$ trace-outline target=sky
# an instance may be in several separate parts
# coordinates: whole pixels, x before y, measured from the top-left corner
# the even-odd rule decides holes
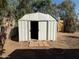
[[[78,15],[79,12],[79,0],[72,0],[75,4],[75,10]],[[52,0],[53,3],[59,4],[64,0]]]

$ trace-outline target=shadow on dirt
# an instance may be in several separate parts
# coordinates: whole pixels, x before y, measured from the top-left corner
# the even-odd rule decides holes
[[[75,39],[79,39],[79,37],[77,36],[64,36],[66,37]]]
[[[79,49],[59,49],[53,48],[55,49],[51,48],[53,49],[18,49],[14,51],[14,52],[10,54],[8,58],[4,58],[7,59],[79,59]]]

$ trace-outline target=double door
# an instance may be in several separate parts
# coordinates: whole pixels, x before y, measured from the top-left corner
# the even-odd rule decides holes
[[[34,21],[29,21],[29,40],[35,39],[38,40],[46,40],[47,38],[47,22]]]

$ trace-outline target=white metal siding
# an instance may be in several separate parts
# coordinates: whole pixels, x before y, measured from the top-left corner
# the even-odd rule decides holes
[[[48,40],[46,39],[50,40],[54,40],[52,41],[56,40],[57,34],[57,22],[55,21],[50,21],[52,22],[48,21],[48,34],[47,33],[47,22],[39,22],[39,30],[38,34],[39,32],[38,36],[38,40]],[[30,20],[29,22],[25,21],[18,21],[19,29],[19,41],[26,41],[31,40],[30,26]],[[47,34],[48,35],[48,39],[47,36]]]
[[[24,40],[27,41],[28,41],[28,24],[26,20],[24,23]]]
[[[58,22],[54,21],[54,40],[53,40],[54,42],[57,38],[56,39],[57,35],[57,23]]]
[[[29,40],[31,40],[31,27],[30,22],[32,21],[29,21],[28,24],[28,29],[29,35],[28,33],[29,37]]]
[[[54,40],[54,22],[52,21],[53,22],[48,22],[48,40]]]
[[[19,31],[19,41],[22,41],[22,37],[21,34],[22,36],[21,25],[21,21],[18,21]]]
[[[39,39],[37,40],[46,40],[47,38],[46,39],[46,34],[47,30],[46,32],[47,28],[46,24],[48,23],[45,22],[39,22]]]
[[[18,22],[19,24],[19,41],[27,41],[28,39],[27,26],[27,21],[20,21]]]
[[[56,40],[56,37],[57,37],[57,21],[53,17],[47,14],[43,14],[43,13],[32,13],[32,14],[27,14],[21,18],[21,19],[18,21],[18,26],[19,26],[19,41],[28,41],[28,40],[31,40],[31,33],[30,33],[30,30],[31,28],[30,28],[31,26],[30,26],[30,23],[31,21],[38,21],[39,22],[39,34],[38,34],[38,40],[47,40],[48,39],[48,40]],[[48,26],[47,26],[47,21],[48,21]],[[48,37],[47,37],[48,34]],[[41,21],[42,21],[42,22]],[[48,28],[47,28],[48,27]]]

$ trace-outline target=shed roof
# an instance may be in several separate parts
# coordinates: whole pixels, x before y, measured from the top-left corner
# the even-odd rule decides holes
[[[45,13],[36,12],[38,13],[33,13],[24,15],[21,19],[18,20],[22,20],[26,21],[24,20],[31,21],[45,21],[43,20],[48,21],[57,20],[55,18],[48,14],[43,14]]]

